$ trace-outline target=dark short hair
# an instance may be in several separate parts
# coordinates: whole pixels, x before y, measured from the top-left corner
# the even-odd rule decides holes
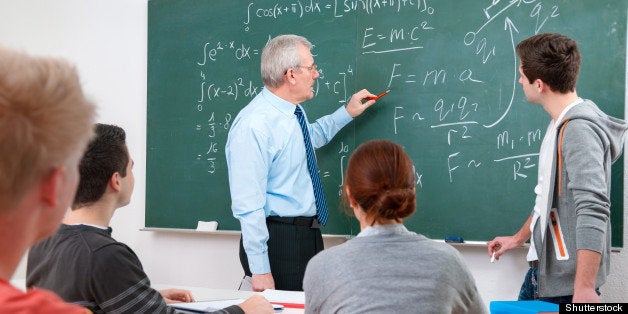
[[[388,220],[400,221],[414,213],[416,209],[415,181],[413,164],[410,158],[400,145],[387,140],[371,140],[360,145],[352,154],[349,160],[345,177],[345,187],[349,188],[351,196],[373,222]],[[343,191],[343,201],[346,210],[348,203],[346,188]]]
[[[516,48],[517,54],[521,60],[521,67],[523,72],[528,79],[530,84],[537,79],[540,79],[549,86],[551,90],[562,93],[566,93],[575,91],[577,81],[581,64],[581,55],[576,41],[566,36],[555,33],[543,33],[531,37],[519,43]]]
[[[97,201],[102,197],[106,190],[109,180],[114,173],[118,172],[122,177],[126,177],[126,170],[129,160],[129,155],[126,143],[126,138],[125,131],[116,125],[96,124],[94,130],[95,136],[89,144],[79,164],[80,181],[77,190],[72,207],[73,209],[90,204]]]

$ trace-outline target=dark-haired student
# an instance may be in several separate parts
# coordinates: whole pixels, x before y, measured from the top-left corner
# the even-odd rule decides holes
[[[521,246],[530,238],[530,247],[526,258],[530,266],[520,290],[519,300],[539,300],[556,303],[600,302],[598,289],[605,281],[610,268],[611,226],[610,217],[611,165],[621,154],[627,127],[625,122],[605,114],[591,100],[580,98],[575,90],[582,58],[576,41],[564,35],[553,33],[544,33],[529,38],[517,44],[516,51],[520,59],[519,82],[528,101],[541,105],[551,118],[540,149],[537,184],[534,190],[536,197],[532,212],[518,232],[512,236],[499,236],[488,242],[488,255],[494,254],[497,259],[509,250]]]
[[[486,309],[475,285],[475,281],[458,251],[449,245],[436,242],[416,233],[407,230],[402,221],[415,212],[416,204],[414,168],[411,160],[401,146],[386,140],[374,140],[363,143],[355,150],[349,160],[343,190],[343,200],[360,223],[361,232],[354,238],[343,244],[324,250],[311,259],[307,266],[304,279],[305,313],[487,313]]]
[[[85,308],[65,302],[53,293],[39,289],[30,289],[25,292],[11,285],[9,281],[26,251],[33,245],[52,234],[59,226],[64,213],[72,201],[79,178],[77,167],[83,151],[91,136],[96,107],[84,95],[76,69],[64,60],[45,57],[35,57],[0,46],[0,313],[22,313],[79,314],[90,313]]]
[[[95,129],[95,137],[90,143],[80,163],[80,181],[71,211],[67,213],[59,230],[51,237],[33,247],[29,252],[27,266],[27,286],[49,289],[60,295],[64,300],[84,306],[96,313],[169,313],[175,311],[167,303],[194,301],[190,291],[178,289],[153,290],[138,258],[131,248],[111,238],[112,229],[109,225],[115,210],[129,203],[134,186],[133,161],[129,154],[124,130],[116,125],[96,124]],[[256,295],[238,305],[230,306],[215,313],[273,313],[272,306],[263,297]]]

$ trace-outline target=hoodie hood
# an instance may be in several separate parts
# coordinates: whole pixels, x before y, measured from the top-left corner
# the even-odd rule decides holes
[[[591,122],[597,126],[604,137],[608,139],[610,146],[611,159],[613,163],[621,156],[626,133],[628,129],[628,125],[625,121],[608,115],[601,111],[592,101],[583,98],[583,103],[575,106],[566,113],[561,126],[568,120],[579,119],[583,119]]]

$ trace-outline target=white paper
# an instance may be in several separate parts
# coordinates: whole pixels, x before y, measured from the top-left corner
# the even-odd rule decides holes
[[[304,292],[300,291],[295,291],[275,290],[267,289],[260,293],[263,296],[270,302],[290,303],[305,304]]]

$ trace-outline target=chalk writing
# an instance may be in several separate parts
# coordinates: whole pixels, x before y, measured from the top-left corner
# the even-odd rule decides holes
[[[416,129],[432,130],[443,139],[443,144],[457,149],[445,155],[443,171],[448,175],[450,183],[455,183],[461,166],[471,169],[481,168],[488,162],[501,163],[511,159],[514,168],[513,181],[530,176],[523,171],[534,167],[530,153],[482,160],[467,156],[461,145],[475,141],[478,134],[476,128],[493,128],[509,117],[517,88],[517,58],[514,50],[515,38],[520,31],[511,16],[520,10],[527,10],[527,17],[534,23],[534,31],[539,32],[550,20],[560,16],[558,6],[546,6],[535,0],[518,0],[506,1],[494,0],[479,10],[484,21],[460,37],[460,49],[470,57],[478,57],[479,63],[457,64],[424,64],[412,62],[398,62],[384,63],[379,65],[388,72],[387,87],[393,90],[392,95],[404,90],[434,95],[431,99],[406,102],[391,106],[392,135],[412,133]],[[395,25],[393,18],[389,23],[363,24],[358,32],[359,52],[367,60],[378,55],[398,55],[420,50],[433,53],[432,39],[442,28],[438,22],[441,18],[435,2],[424,0],[393,1],[395,0],[331,1],[298,0],[294,1],[249,2],[242,16],[245,33],[258,32],[257,26],[265,20],[304,21],[324,16],[331,20],[349,18],[358,14],[378,16],[401,14],[415,14],[414,23]],[[209,75],[217,67],[230,63],[254,68],[259,66],[259,59],[264,42],[250,43],[241,39],[214,36],[211,41],[205,41],[198,44],[199,57],[193,62],[200,72],[195,109],[202,117],[206,116],[205,107],[230,101],[245,104],[258,94],[263,87],[258,79],[249,76],[235,68],[232,77]],[[314,86],[315,98],[333,99],[344,105],[354,91],[348,86],[354,86],[356,77],[353,63],[341,68],[319,60],[319,77]],[[518,151],[520,144],[532,150],[536,148],[542,135],[540,129],[514,140],[508,130],[497,134],[496,153],[508,147],[510,151]],[[215,161],[222,136],[216,136],[215,112],[211,112],[209,123],[202,127],[209,137],[218,141],[208,142],[203,157],[207,159],[210,174],[215,172]],[[337,158],[338,169],[320,169],[323,181],[335,178],[332,173],[339,171],[338,187],[342,185],[343,164],[350,153],[348,145],[341,141]],[[511,75],[496,82],[494,77],[488,76],[484,66],[494,63],[498,58],[509,62],[511,67],[502,69]],[[488,27],[502,21],[507,40],[495,37]],[[481,97],[476,95],[474,85],[494,90]],[[325,44],[314,42],[313,56],[318,57]],[[453,84],[465,87],[456,89],[456,94],[437,92],[449,90]],[[416,182],[419,188],[428,183],[421,175]],[[221,133],[227,133],[229,122],[222,124]],[[227,112],[229,118],[238,112]],[[502,46],[509,54],[501,53]],[[464,47],[472,47],[466,53]],[[390,100],[391,96],[380,101]]]
[[[322,1],[307,0],[303,1],[298,0],[296,1],[289,1],[266,4],[261,5],[255,2],[248,3],[246,12],[246,16],[243,23],[245,32],[249,32],[252,22],[257,19],[270,19],[277,20],[290,17],[297,17],[302,19],[309,15],[322,14],[330,14],[335,18],[342,18],[349,14],[360,12],[364,12],[369,15],[385,12],[399,12],[411,10],[423,14],[431,15],[435,13],[434,7],[429,5],[427,0],[344,0]]]

